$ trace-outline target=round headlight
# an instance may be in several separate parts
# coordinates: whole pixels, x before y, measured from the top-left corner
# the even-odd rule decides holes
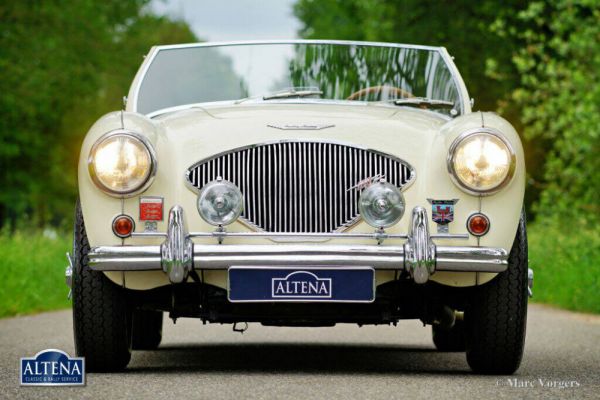
[[[483,195],[494,193],[508,183],[514,174],[515,164],[515,154],[507,140],[497,132],[485,128],[461,135],[451,145],[448,157],[448,168],[455,182],[469,193]]]
[[[370,225],[377,228],[383,228],[391,226],[397,223],[403,215],[405,208],[405,202],[402,194],[399,189],[395,186],[382,180],[382,181],[375,183],[363,190],[360,196],[359,205],[359,211],[364,220]]]
[[[239,188],[230,182],[218,178],[217,180],[210,182],[203,187],[198,196],[197,205],[200,216],[207,222],[212,225],[228,225],[235,221],[241,215],[243,208],[243,196]]]
[[[98,187],[113,196],[120,196],[131,195],[148,185],[155,172],[156,163],[152,147],[143,137],[136,134],[124,131],[116,131],[108,134],[98,140],[93,146],[89,155],[88,164],[91,177]]]

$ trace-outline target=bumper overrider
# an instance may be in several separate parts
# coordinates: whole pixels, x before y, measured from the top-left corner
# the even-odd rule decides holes
[[[89,268],[100,271],[134,271],[163,270],[173,284],[183,282],[192,270],[226,270],[232,266],[326,266],[330,267],[369,266],[379,270],[406,270],[417,284],[423,284],[437,271],[476,272],[487,272],[498,273],[506,270],[508,254],[506,250],[501,248],[462,246],[437,246],[432,239],[467,238],[467,235],[456,234],[429,235],[427,211],[419,205],[412,210],[409,234],[388,234],[377,232],[372,234],[350,233],[305,233],[227,232],[220,230],[213,232],[187,232],[183,209],[176,205],[170,209],[166,233],[133,233],[137,237],[159,236],[166,238],[161,245],[131,246],[94,246],[89,253]],[[237,245],[221,244],[228,237],[308,238],[313,239],[369,237],[378,240],[376,245],[354,245],[292,244],[255,245],[251,244]],[[192,237],[215,237],[219,244],[193,244]],[[402,245],[381,245],[382,240],[405,239]]]

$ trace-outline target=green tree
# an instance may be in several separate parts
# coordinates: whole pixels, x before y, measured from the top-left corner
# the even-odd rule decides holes
[[[600,158],[598,154],[600,149],[600,4],[597,0],[559,0],[551,2],[535,1],[518,14],[501,16],[496,25],[498,36],[518,43],[513,59],[519,73],[518,87],[511,96],[511,100],[521,108],[525,137],[534,145],[543,147],[547,155],[541,181],[542,191],[537,213],[547,221],[570,221],[562,224],[563,229],[588,227],[596,230],[600,219],[598,201],[600,197]]]
[[[152,45],[196,40],[186,24],[151,15],[144,7],[148,0],[56,1],[21,1],[3,2],[0,6],[0,69],[2,76],[0,83],[0,108],[4,114],[0,120],[0,225],[26,218],[33,219],[38,226],[58,222],[71,214],[76,191],[76,165],[81,141],[85,133],[94,120],[104,113],[121,108],[121,97],[125,95],[142,57]]]

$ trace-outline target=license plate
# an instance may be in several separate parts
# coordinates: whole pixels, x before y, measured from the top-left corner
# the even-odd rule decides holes
[[[234,266],[229,268],[228,293],[230,302],[373,302],[375,295],[375,275],[372,267],[342,267],[338,268],[320,267],[256,267]]]

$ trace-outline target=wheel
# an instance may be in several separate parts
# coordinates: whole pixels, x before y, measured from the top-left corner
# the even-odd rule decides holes
[[[155,350],[159,345],[162,338],[163,313],[159,311],[145,310],[135,310],[133,313],[132,348],[135,350]]]
[[[500,274],[488,283],[476,289],[465,312],[466,340],[466,353],[468,364],[474,372],[485,374],[512,374],[519,368],[522,358],[525,338],[528,295],[527,287],[528,277],[528,255],[525,216],[522,214],[515,239],[508,260],[508,269]]]
[[[73,254],[74,260],[73,283],[72,291],[73,295],[73,321],[76,356],[85,357],[86,371],[116,371],[124,369],[130,360],[131,354],[131,314],[126,295],[125,290],[112,282],[101,272],[91,270],[88,265],[88,253],[90,249],[87,237],[79,200],[76,206],[74,230],[74,245]]]
[[[432,336],[434,344],[439,351],[450,352],[462,352],[466,350],[464,325],[463,321],[459,321],[457,320],[452,328],[448,329],[444,329],[434,325],[432,328]]]

